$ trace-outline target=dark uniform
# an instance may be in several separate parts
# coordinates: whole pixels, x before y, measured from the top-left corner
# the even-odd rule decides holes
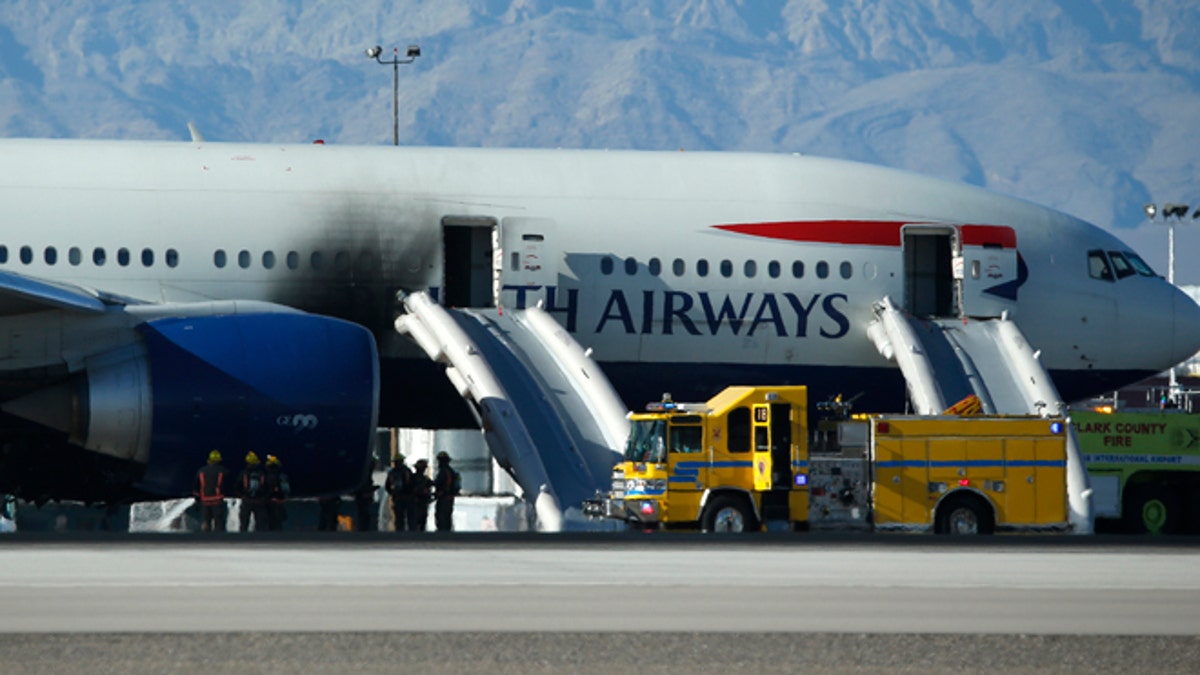
[[[413,484],[413,472],[404,464],[404,455],[398,454],[393,462],[393,467],[388,473],[385,483],[385,489],[391,499],[394,527],[395,531],[406,531],[409,518],[409,511],[414,502],[412,490]]]
[[[286,475],[282,471],[280,460],[273,455],[268,455],[266,464],[265,481],[267,503],[268,529],[274,531],[282,530],[286,514],[285,502],[290,494],[290,488]]]
[[[432,483],[427,474],[428,460],[421,459],[415,463],[412,481],[412,501],[408,513],[408,530],[413,531],[425,531],[428,515],[428,506],[432,497]]]
[[[250,520],[253,515],[256,531],[265,531],[268,526],[268,518],[265,479],[266,474],[255,452],[249,452],[246,457],[246,468],[242,471],[239,482],[241,501],[239,512],[239,528],[241,532],[249,531]]]
[[[338,517],[340,509],[341,500],[341,496],[327,496],[318,498],[319,506],[319,514],[318,531],[337,531],[338,527]]]
[[[435,499],[435,522],[437,531],[453,531],[452,517],[455,498],[459,491],[460,479],[457,472],[450,467],[451,458],[444,451],[437,454],[438,470],[434,479]]]
[[[198,471],[194,485],[193,495],[201,507],[201,523],[202,531],[213,531],[224,532],[226,528],[226,506],[224,501],[226,493],[227,470],[221,463],[221,454],[214,449],[209,455],[208,463]]]

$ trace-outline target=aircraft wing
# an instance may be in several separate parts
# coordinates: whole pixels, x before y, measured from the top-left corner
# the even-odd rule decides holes
[[[90,313],[103,313],[106,307],[105,298],[95,291],[78,286],[39,279],[7,271],[0,270],[0,317],[11,316],[49,309],[62,309]]]

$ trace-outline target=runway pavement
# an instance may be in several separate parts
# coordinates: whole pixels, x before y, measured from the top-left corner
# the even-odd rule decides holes
[[[611,658],[611,646],[664,640],[696,648],[709,644],[743,645],[771,635],[791,637],[763,643],[783,663],[801,643],[815,649],[824,639],[863,637],[862,648],[891,644],[886,653],[900,659],[913,644],[975,645],[997,643],[995,666],[1025,668],[1003,644],[1020,644],[1028,652],[1109,671],[1117,663],[1172,672],[1173,657],[1193,668],[1200,658],[1200,547],[1195,540],[995,538],[965,542],[927,537],[819,537],[804,535],[721,538],[657,534],[653,536],[521,536],[274,538],[131,537],[64,542],[42,538],[1,541],[0,545],[0,656],[17,665],[45,644],[70,638],[125,651],[128,633],[153,634],[143,645],[221,643],[233,651],[271,635],[271,644],[297,642],[291,635],[322,635],[332,648],[374,643],[385,634],[411,641],[410,656],[423,644],[430,659],[447,640],[472,645],[482,642],[530,643],[528,657],[554,658],[593,649],[595,658]],[[1088,656],[1106,653],[1114,635],[1126,645],[1101,664]],[[805,662],[835,673],[838,660],[819,659]],[[618,660],[628,658],[640,648],[618,650]],[[952,659],[931,668],[955,670]],[[746,659],[758,653],[737,648]]]

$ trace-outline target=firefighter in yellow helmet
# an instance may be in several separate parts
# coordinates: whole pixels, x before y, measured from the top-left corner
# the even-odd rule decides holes
[[[268,520],[265,478],[266,474],[261,462],[255,452],[251,451],[245,457],[245,467],[241,473],[239,483],[241,501],[239,509],[239,528],[242,533],[248,531],[251,517],[253,515],[255,531],[265,531],[268,526]]]
[[[206,465],[197,472],[193,492],[194,498],[201,508],[201,531],[215,531],[222,532],[226,530],[226,506],[225,501],[228,472],[222,464],[222,457],[220,452],[214,449],[209,454]]]
[[[282,462],[274,455],[268,455],[266,460],[265,477],[264,482],[267,502],[268,529],[273,531],[282,530],[286,514],[285,502],[290,495],[290,488],[286,474],[282,470]]]

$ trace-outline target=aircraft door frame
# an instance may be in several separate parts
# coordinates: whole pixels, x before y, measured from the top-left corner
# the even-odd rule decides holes
[[[930,225],[906,225],[901,228],[904,277],[904,309],[915,316],[923,318],[957,318],[962,316],[961,298],[963,262],[961,252],[959,231],[954,226]]]
[[[497,221],[492,217],[469,216],[447,216],[442,219],[442,267],[440,304],[450,307],[496,307],[497,289],[495,265]]]

